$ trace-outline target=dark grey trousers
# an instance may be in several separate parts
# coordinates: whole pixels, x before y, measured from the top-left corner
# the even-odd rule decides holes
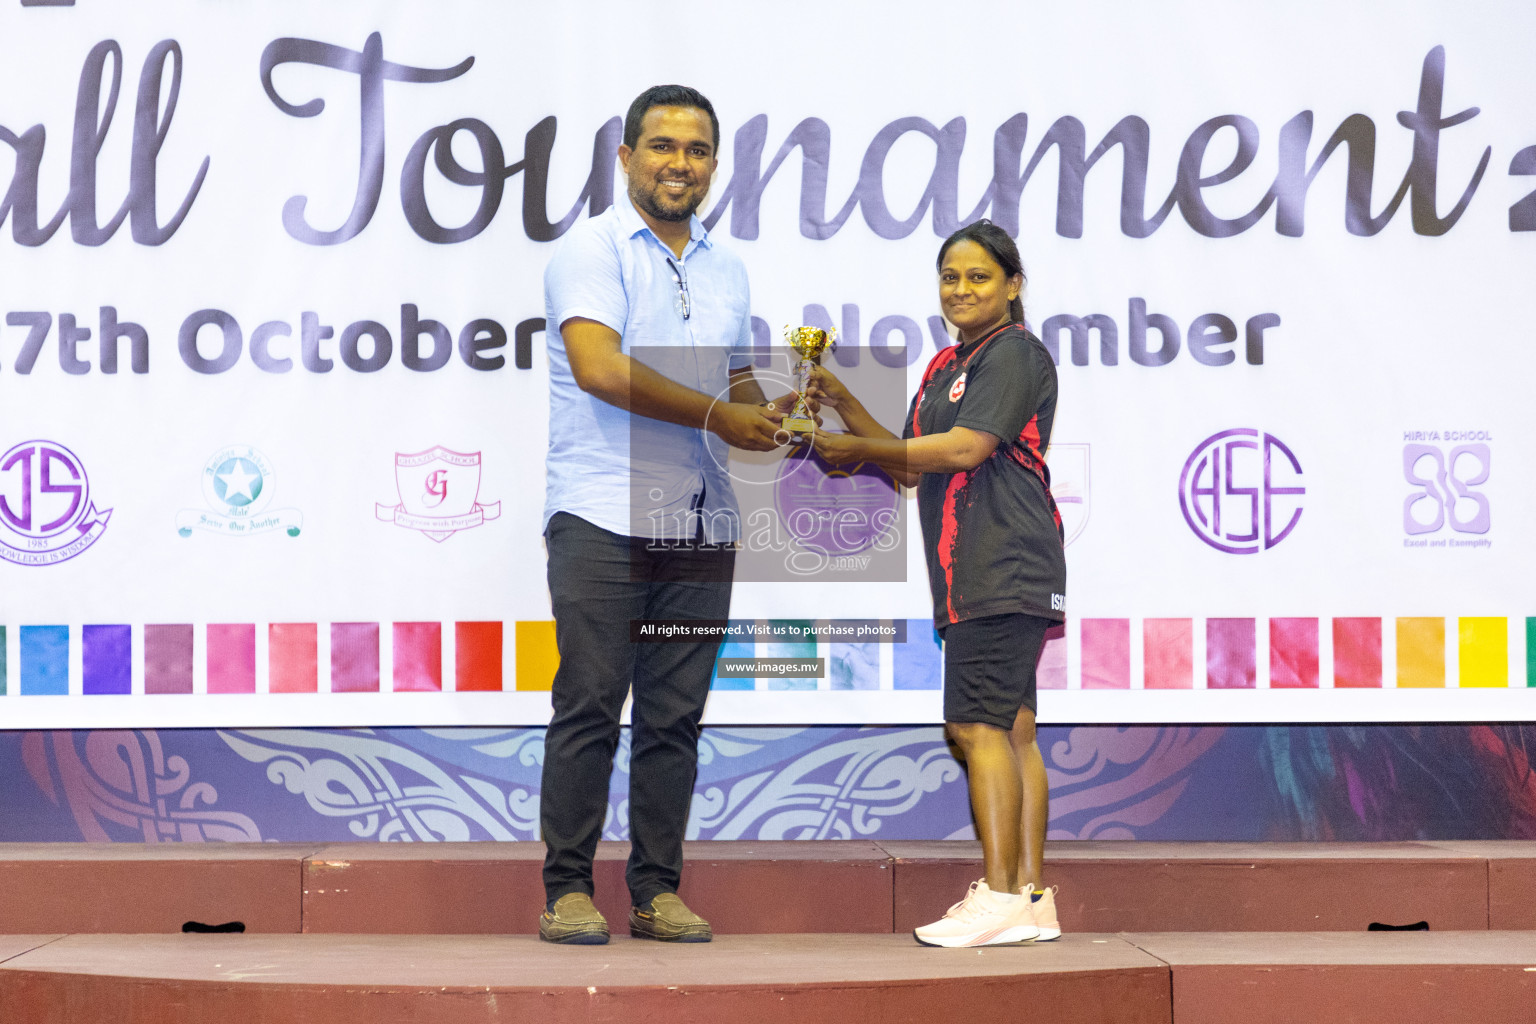
[[[728,613],[735,549],[695,543],[652,550],[641,539],[616,535],[568,513],[556,513],[547,528],[548,575],[560,662],[553,684],[553,715],[546,737],[541,792],[541,826],[547,849],[543,875],[548,901],[574,891],[593,893],[592,862],[604,822],[623,703],[633,688],[629,815],[632,849],[625,876],[635,906],[678,888],[682,866],[682,847],[696,774],[699,726],[720,642],[631,642],[630,623],[641,620],[724,620]]]

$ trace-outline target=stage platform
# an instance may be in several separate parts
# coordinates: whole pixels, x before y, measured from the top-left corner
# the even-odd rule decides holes
[[[494,1022],[667,1021],[676,1024],[771,1021],[836,1021],[840,1024],[924,1024],[953,1020],[1046,1020],[1058,1024],[1293,1024],[1395,1024],[1422,1019],[1444,1024],[1528,1024],[1536,1004],[1536,937],[1527,932],[1431,933],[1208,933],[1066,934],[1059,942],[969,950],[930,949],[903,935],[722,936],[709,945],[666,946],[620,936],[604,947],[556,947],[527,936],[229,935],[119,936],[0,936],[0,1018],[32,1024],[171,1024],[302,1021],[312,1024],[490,1024]]]
[[[623,845],[603,844],[597,871],[598,901],[617,929],[608,947],[556,947],[533,936],[540,902],[538,844],[344,845],[0,845],[0,1021],[48,1024],[222,1021],[393,1022],[732,1021],[930,1022],[963,1019],[1045,1019],[1057,1024],[1190,1024],[1298,1022],[1530,1024],[1536,1016],[1536,843],[1253,844],[1051,843],[1046,855],[1066,934],[1058,942],[976,950],[939,950],[914,944],[911,924],[937,917],[981,871],[976,843],[690,843],[683,895],[715,923],[715,943],[672,947],[624,935]],[[176,934],[186,925],[236,924],[245,934]],[[1404,926],[1423,922],[1428,931],[1366,931],[1371,923]]]
[[[731,936],[710,944],[669,946],[623,937],[604,947],[556,947],[527,936],[166,936],[148,937],[80,936],[20,941],[31,948],[0,965],[0,1010],[6,1020],[58,1024],[151,1020],[173,1024],[207,1020],[467,1024],[485,1022],[667,1021],[706,1024],[768,1020],[860,1022],[939,1021],[974,1012],[981,1019],[1011,1020],[1019,1006],[1032,1006],[1061,1024],[1113,1021],[1142,1024],[1168,1021],[1169,985],[1167,966],[1119,938],[1097,944],[1085,937],[1050,945],[959,951],[919,948],[909,937],[889,935]]]
[[[247,933],[533,934],[543,901],[538,843],[356,844],[0,844],[0,934],[179,932],[187,922],[210,925],[240,922]],[[1058,886],[1062,926],[1072,932],[1173,931],[1356,931],[1375,923],[1399,927],[1425,921],[1432,930],[1536,930],[1536,842],[1281,843],[1048,842],[1048,881]],[[979,845],[973,842],[688,842],[682,896],[724,934],[778,934],[804,932],[901,933],[938,916],[981,874]],[[595,865],[596,903],[610,919],[623,920],[629,904],[622,880],[627,844],[603,843]]]

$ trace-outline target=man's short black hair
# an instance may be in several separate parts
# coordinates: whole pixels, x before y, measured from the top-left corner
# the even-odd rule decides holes
[[[661,106],[691,107],[703,110],[709,117],[713,133],[713,147],[718,155],[720,136],[719,122],[711,103],[702,93],[690,87],[674,84],[652,86],[640,94],[630,105],[624,124],[623,144],[631,149],[635,148],[640,138],[643,118],[650,109]]]

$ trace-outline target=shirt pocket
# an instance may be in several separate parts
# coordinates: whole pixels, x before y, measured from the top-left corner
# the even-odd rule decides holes
[[[634,357],[636,349],[652,348],[677,345],[684,342],[683,323],[678,304],[679,290],[676,281],[664,265],[660,271],[647,260],[637,260],[625,268],[625,285],[627,309],[622,336],[622,351]]]
[[[750,314],[747,295],[744,289],[731,287],[727,282],[711,280],[706,288],[693,281],[690,282],[690,297],[691,315],[689,323],[696,344],[729,348],[735,345]]]

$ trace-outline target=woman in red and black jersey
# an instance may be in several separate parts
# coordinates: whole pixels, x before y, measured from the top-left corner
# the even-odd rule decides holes
[[[984,219],[961,229],[944,242],[937,259],[941,310],[958,331],[958,345],[941,350],[926,369],[900,438],[880,426],[833,375],[819,367],[814,380],[821,403],[837,410],[849,434],[816,433],[815,448],[829,462],[873,461],[916,490],[938,630],[944,641],[946,729],[967,764],[971,805],[983,850],[986,875],[941,920],[915,930],[918,942],[949,947],[998,944],[1059,937],[1052,890],[1040,888],[1048,796],[1047,776],[1035,736],[1036,668],[1047,628],[1065,617],[1065,564],[1060,519],[1051,495],[1045,459],[1058,396],[1055,365],[1041,342],[1024,327],[1021,293],[1026,281],[1016,245],[1002,229]]]

